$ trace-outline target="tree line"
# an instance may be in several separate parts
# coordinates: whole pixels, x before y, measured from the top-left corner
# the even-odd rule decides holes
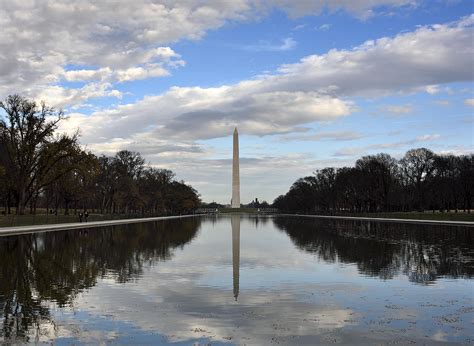
[[[4,114],[0,114],[0,202],[4,209],[4,213],[24,214],[28,211],[35,214],[38,208],[45,208],[48,213],[64,212],[67,216],[71,211],[87,209],[103,213],[116,213],[153,215],[177,214],[191,211],[199,205],[200,201],[197,190],[181,181],[177,181],[172,171],[148,166],[140,153],[124,150],[120,151],[113,157],[96,155],[83,149],[80,144],[78,132],[72,135],[58,133],[58,125],[64,118],[64,113],[48,106],[44,103],[38,104],[19,95],[11,95],[0,103],[0,108]]]
[[[314,175],[301,178],[296,181],[285,195],[281,195],[274,200],[273,206],[281,211],[311,213],[317,212],[328,213],[352,213],[439,210],[439,211],[460,210],[471,212],[474,189],[474,155],[438,155],[426,148],[418,148],[407,151],[403,158],[398,160],[385,153],[374,155],[365,156],[357,160],[354,167],[348,167],[336,168],[330,167],[314,171]]]

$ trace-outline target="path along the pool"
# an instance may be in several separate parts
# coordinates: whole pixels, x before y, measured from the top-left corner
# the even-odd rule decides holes
[[[57,231],[70,230],[85,229],[108,226],[137,223],[156,221],[193,217],[200,216],[197,214],[195,215],[171,216],[128,219],[113,220],[105,221],[83,222],[55,224],[37,225],[26,226],[4,227],[0,227],[0,236],[5,236],[29,233],[44,232]]]
[[[137,223],[175,219],[201,216],[204,214],[197,214],[193,215],[172,216],[160,217],[140,218],[90,222],[76,223],[68,223],[26,226],[6,227],[0,227],[0,236],[5,236],[29,233],[84,229],[116,225]],[[421,220],[411,219],[376,218],[364,217],[327,216],[319,215],[278,214],[283,216],[317,218],[351,220],[371,221],[382,222],[406,223],[421,224],[443,225],[450,226],[461,226],[474,227],[474,222],[460,221]]]

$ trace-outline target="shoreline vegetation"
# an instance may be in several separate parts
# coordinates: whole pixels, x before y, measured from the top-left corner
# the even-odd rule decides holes
[[[409,218],[458,218],[471,213],[474,190],[474,154],[465,155],[437,154],[426,148],[415,148],[407,151],[403,157],[399,160],[385,153],[364,156],[357,160],[353,167],[329,167],[317,170],[310,176],[301,178],[294,182],[287,193],[276,198],[272,206],[281,212],[310,214],[359,216],[364,215],[375,215],[383,217],[384,214],[403,215]]]

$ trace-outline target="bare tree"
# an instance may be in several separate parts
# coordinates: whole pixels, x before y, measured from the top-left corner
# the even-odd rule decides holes
[[[0,102],[0,106],[6,113],[5,119],[0,119],[0,145],[4,153],[0,158],[0,164],[7,168],[7,179],[14,182],[14,191],[16,202],[17,214],[24,214],[25,208],[29,201],[40,193],[41,189],[67,172],[69,168],[63,166],[55,175],[50,174],[54,168],[60,165],[63,159],[70,157],[81,152],[77,143],[77,135],[70,137],[66,135],[54,136],[58,124],[63,118],[63,112],[47,106],[43,102],[39,107],[34,101],[30,101],[18,95],[7,96],[4,101]]]
[[[421,211],[425,206],[425,195],[427,183],[431,177],[435,168],[435,155],[431,150],[424,148],[416,148],[408,151],[400,162],[402,168],[403,174],[414,188],[414,199],[416,207]]]

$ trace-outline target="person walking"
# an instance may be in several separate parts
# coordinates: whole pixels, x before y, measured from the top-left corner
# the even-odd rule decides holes
[[[83,213],[81,212],[79,212],[79,222],[82,223],[83,217]]]
[[[84,213],[85,222],[88,222],[89,213],[86,211]]]

